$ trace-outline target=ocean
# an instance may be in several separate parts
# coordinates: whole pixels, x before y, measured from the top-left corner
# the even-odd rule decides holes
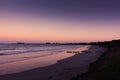
[[[88,48],[83,45],[61,45],[45,44],[38,45],[32,44],[0,44],[0,75],[15,73],[24,71],[40,67],[43,67],[51,65],[57,63],[57,61],[70,57],[76,55],[74,54],[67,53],[67,51],[72,51],[77,50],[82,51],[87,49]]]

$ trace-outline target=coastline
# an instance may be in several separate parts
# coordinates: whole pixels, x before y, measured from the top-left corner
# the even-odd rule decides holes
[[[58,52],[54,51],[51,53],[50,51],[48,55],[48,52],[44,52],[40,51],[42,52],[37,52],[33,53],[33,52],[25,54],[10,55],[4,56],[0,56],[0,62],[1,60],[0,65],[0,75],[4,75],[9,74],[17,73],[21,72],[26,71],[37,68],[49,66],[57,63],[59,60],[66,59],[66,58],[74,56],[75,54],[79,54],[80,53],[85,50],[89,50],[87,49],[91,46],[81,46],[83,47],[78,47],[74,49],[66,49],[66,51]],[[67,50],[72,52],[76,52],[78,51],[79,53],[67,53]],[[43,56],[41,58],[41,54],[43,55],[43,54],[47,56]]]
[[[72,80],[120,80],[120,75],[119,77],[120,71],[120,46],[112,46],[108,48],[107,46],[107,50],[107,51],[102,54],[98,60],[90,65],[89,72],[86,73],[78,76],[80,77],[77,79],[75,79],[76,77]],[[110,45],[106,45],[108,46]]]
[[[97,46],[92,46],[88,49],[90,50],[84,51],[80,54],[77,54],[73,56],[59,61],[55,64],[50,66],[34,69],[18,73],[5,75],[1,76],[0,75],[0,80],[41,80],[39,79],[44,80],[69,80],[73,77],[79,74],[82,74],[88,72],[89,67],[91,63],[95,62],[105,50],[104,48]]]

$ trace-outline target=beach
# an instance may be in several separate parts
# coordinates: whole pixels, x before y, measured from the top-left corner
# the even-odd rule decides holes
[[[97,43],[97,42],[92,44],[95,44],[93,45],[101,46],[107,49],[106,50],[102,55],[101,55],[97,61],[91,64],[88,72],[84,74],[77,76],[78,77],[77,80],[120,80],[120,40],[112,40],[112,41]],[[76,79],[72,79],[75,80],[76,80]]]
[[[0,0],[0,80],[120,80],[120,0]]]
[[[71,56],[67,58],[61,59],[63,60],[58,60],[55,64],[46,66],[47,67],[42,67],[28,70],[20,72],[10,74],[2,75],[0,76],[0,80],[69,80],[73,77],[77,75],[79,75],[87,72],[91,63],[95,62],[105,50],[104,48],[97,46],[89,46],[88,50],[84,51],[83,52],[79,54],[75,54],[74,56]],[[72,53],[67,53],[70,54],[74,54]],[[14,69],[14,66],[13,67]]]

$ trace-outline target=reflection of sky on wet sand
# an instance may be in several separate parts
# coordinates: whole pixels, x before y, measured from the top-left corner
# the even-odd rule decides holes
[[[8,56],[4,57],[5,56],[0,56],[0,58],[1,60],[8,59],[12,57],[13,59],[18,58],[18,61],[9,63],[3,64],[0,65],[0,75],[5,74],[14,73],[23,71],[28,70],[35,68],[42,67],[57,63],[58,60],[64,59],[72,56],[76,54],[70,54],[65,52],[67,51],[59,53],[58,54],[50,55],[42,57],[33,58],[25,60],[19,60],[20,58],[32,56],[39,56],[39,54],[34,55],[34,53],[28,54],[13,55]],[[87,50],[89,47],[88,46],[84,46],[84,47],[79,48],[74,51],[78,51]]]

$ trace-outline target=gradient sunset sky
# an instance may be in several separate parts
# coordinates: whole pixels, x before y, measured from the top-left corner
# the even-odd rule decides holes
[[[84,42],[99,41],[103,41],[115,39],[120,39],[120,0],[0,0],[0,42]]]

